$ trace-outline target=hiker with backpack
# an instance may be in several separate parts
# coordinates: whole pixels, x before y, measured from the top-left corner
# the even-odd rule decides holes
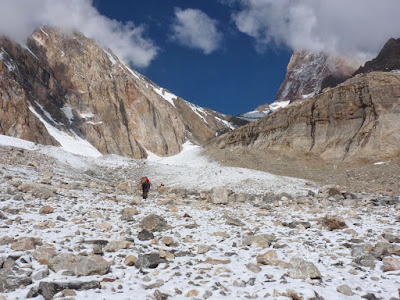
[[[142,195],[143,199],[147,199],[149,190],[150,190],[151,184],[148,178],[146,177],[142,177],[139,182],[138,187],[141,185],[142,191]]]

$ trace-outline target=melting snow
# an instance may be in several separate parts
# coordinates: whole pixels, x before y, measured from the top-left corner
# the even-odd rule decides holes
[[[185,101],[193,111],[194,112],[201,118],[203,119],[205,123],[208,123],[206,119],[207,113],[204,109],[194,104],[187,101]]]
[[[70,124],[73,122],[74,118],[72,111],[72,108],[67,106],[65,106],[62,108],[61,109],[65,115],[68,119]]]
[[[269,106],[272,112],[274,112],[281,108],[283,108],[289,105],[290,101],[291,100],[286,100],[288,101],[276,101],[270,104]]]
[[[160,87],[158,87],[152,86],[155,92],[165,99],[167,101],[173,105],[175,107],[174,101],[172,100],[177,98],[177,96],[171,93]]]
[[[29,107],[30,111],[44,124],[49,134],[56,139],[64,150],[69,152],[86,156],[97,157],[102,156],[102,154],[88,142],[84,140],[77,135],[73,131],[74,137],[71,136],[65,132],[59,130],[51,125],[41,117],[41,115],[36,112],[33,107]]]

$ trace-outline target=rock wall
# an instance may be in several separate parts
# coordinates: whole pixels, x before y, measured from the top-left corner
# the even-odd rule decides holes
[[[231,117],[197,107],[183,100],[163,89],[122,63],[112,52],[102,48],[92,40],[79,33],[64,33],[54,28],[46,27],[35,30],[24,48],[4,38],[0,40],[0,91],[1,95],[0,122],[0,133],[44,144],[58,145],[57,141],[49,134],[37,115],[41,116],[46,122],[72,136],[77,135],[86,140],[102,153],[111,153],[140,158],[147,156],[146,149],[160,156],[174,155],[180,152],[185,141],[189,140],[195,143],[202,143],[214,137],[219,130],[228,130],[231,125],[227,122]]]
[[[283,109],[258,121],[239,128],[219,138],[211,144],[220,148],[229,147],[253,147],[261,149],[267,148],[301,154],[314,153],[329,161],[376,161],[397,157],[400,153],[400,89],[400,74],[393,73],[371,72],[373,73],[359,75],[346,81],[335,88],[327,89],[322,93],[306,100],[295,102]]]

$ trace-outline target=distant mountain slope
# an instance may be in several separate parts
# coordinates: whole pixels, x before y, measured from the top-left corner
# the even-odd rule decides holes
[[[400,74],[395,73],[374,72],[358,75],[337,86],[308,99],[293,103],[273,114],[235,130],[213,141],[211,147],[219,148],[234,147],[247,147],[259,149],[269,149],[281,151],[295,155],[300,154],[314,153],[329,161],[343,161],[360,162],[377,161],[397,157],[400,153]]]
[[[180,153],[184,142],[189,140],[195,143],[203,143],[213,138],[220,132],[228,131],[235,127],[235,118],[196,106],[176,96],[147,79],[121,62],[111,51],[102,48],[94,41],[77,32],[69,34],[64,33],[54,28],[45,27],[36,29],[29,39],[26,46],[22,47],[5,38],[0,39],[0,133],[44,144],[59,145],[62,141],[60,132],[72,138],[86,140],[102,153],[112,153],[139,158],[147,156],[147,150],[161,156],[166,156]],[[52,134],[53,130],[59,133]]]

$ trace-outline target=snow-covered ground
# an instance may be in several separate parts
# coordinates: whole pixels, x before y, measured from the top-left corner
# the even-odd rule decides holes
[[[381,300],[396,297],[400,282],[399,270],[383,271],[383,260],[372,257],[383,247],[400,248],[399,243],[389,243],[383,234],[399,237],[399,205],[384,205],[371,195],[360,195],[355,199],[332,198],[325,192],[312,196],[313,192],[317,193],[316,187],[298,179],[283,177],[245,169],[224,167],[203,157],[199,147],[187,144],[183,152],[174,157],[162,158],[152,155],[146,160],[135,160],[112,155],[98,157],[82,156],[54,147],[38,145],[0,135],[0,145],[10,145],[15,150],[1,149],[0,211],[5,218],[0,218],[0,260],[11,256],[15,258],[15,267],[33,274],[48,270],[48,265],[39,263],[32,255],[35,250],[13,250],[14,243],[21,237],[40,237],[43,245],[35,245],[36,250],[46,246],[54,248],[57,253],[67,253],[82,257],[90,256],[95,245],[84,242],[90,240],[121,241],[135,241],[125,249],[118,249],[114,252],[104,251],[103,258],[112,263],[109,272],[104,275],[75,276],[62,271],[52,272],[28,285],[0,295],[6,299],[25,299],[29,291],[43,282],[99,281],[102,289],[74,290],[76,299],[163,299],[159,293],[166,294],[172,299],[303,299],[340,299],[359,299],[366,294],[373,294]],[[217,185],[223,185],[239,193],[244,193],[244,202],[232,202],[225,205],[214,204],[203,196],[201,191]],[[137,238],[144,225],[140,221],[151,213],[164,217],[169,227],[161,232],[155,231],[153,239],[142,241]],[[296,256],[314,265],[320,273],[321,279],[297,279],[292,276],[289,262]],[[167,259],[156,267],[139,269],[126,264],[125,259],[131,255],[138,257],[155,252]],[[123,184],[135,182],[139,175],[148,175],[153,184],[149,199],[139,203],[136,190],[125,189]],[[328,215],[341,216],[347,225],[344,229],[330,230],[321,226],[321,220]],[[259,244],[245,241],[265,235],[274,236],[270,243]],[[272,254],[270,264],[257,263],[257,256],[268,252]],[[42,198],[35,187],[53,191],[52,197]],[[121,211],[130,208],[137,208],[131,218],[122,218]],[[55,210],[51,213],[45,214],[38,211],[47,204]],[[277,195],[273,200],[262,198],[270,191]],[[174,244],[168,245],[162,240],[171,236]],[[168,189],[156,189],[162,182]],[[398,259],[396,254],[382,256]],[[7,237],[13,240],[7,244]],[[44,299],[39,295],[34,299]]]

